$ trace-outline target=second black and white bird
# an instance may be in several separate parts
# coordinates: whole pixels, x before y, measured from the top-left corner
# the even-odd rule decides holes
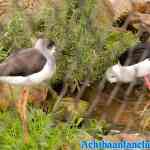
[[[118,64],[115,65],[109,68],[108,69],[106,72],[106,77],[108,81],[112,83],[119,82],[131,82],[138,78],[143,77],[144,77],[146,85],[150,90],[150,83],[149,79],[150,73],[150,43],[146,42],[148,43],[140,43],[135,46],[124,51],[118,58]]]

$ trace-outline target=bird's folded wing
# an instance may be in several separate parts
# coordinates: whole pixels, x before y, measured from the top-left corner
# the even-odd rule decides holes
[[[9,56],[8,57],[5,61],[0,64],[0,76],[27,76],[32,74],[35,73],[39,72],[44,66],[46,62],[46,58],[38,51],[35,49],[24,49],[19,52],[19,51]]]

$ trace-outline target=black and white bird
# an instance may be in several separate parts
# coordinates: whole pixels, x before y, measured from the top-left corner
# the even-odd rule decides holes
[[[138,78],[144,77],[145,83],[148,89],[150,89],[150,78],[149,80],[150,74],[150,43],[146,42],[147,43],[140,43],[135,46],[131,48],[126,49],[118,58],[119,63],[107,69],[106,73],[106,77],[108,81],[112,83],[119,82],[131,82],[137,79]]]
[[[55,49],[55,44],[53,41],[49,41],[46,39],[38,39],[33,48],[22,49],[15,52],[9,56],[1,63],[0,64],[0,81],[3,82],[16,85],[33,85],[38,84],[46,80],[50,79],[53,74],[55,71],[56,67],[55,56],[54,57]]]
[[[5,83],[7,83],[11,85],[18,85],[23,87],[20,100],[18,100],[16,105],[22,121],[24,133],[24,138],[25,142],[28,142],[28,138],[27,117],[27,105],[29,93],[28,86],[31,86],[41,84],[48,80],[52,77],[55,72],[56,69],[55,52],[56,47],[54,42],[49,40],[40,38],[36,42],[33,48],[22,49],[15,52],[9,55],[4,61],[0,63],[0,82]]]

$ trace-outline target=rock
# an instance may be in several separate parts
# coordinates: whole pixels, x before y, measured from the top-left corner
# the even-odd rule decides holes
[[[102,137],[104,141],[105,140],[111,141],[115,142],[113,141],[140,141],[141,139],[141,141],[145,140],[149,140],[150,136],[147,136],[143,134],[137,133],[134,134],[130,133],[122,133],[118,134],[112,135],[107,135]]]
[[[121,137],[118,133],[118,135],[107,135],[102,137],[104,141],[105,140],[114,142],[121,141]]]
[[[144,135],[137,134],[139,133],[134,134],[122,133],[121,132],[120,136],[122,140],[129,141],[136,141],[145,140],[143,136]]]
[[[114,10],[115,18],[118,18],[121,14],[122,16],[122,13],[130,11],[132,8],[132,6],[130,0],[108,0],[111,2],[113,10]]]
[[[87,110],[89,106],[89,103],[87,101],[81,100],[79,101],[78,106],[76,106],[75,99],[71,97],[66,97],[62,99],[58,105],[57,110],[56,108],[56,113],[58,113],[54,116],[59,120],[68,121],[80,116],[82,116]]]
[[[114,9],[115,19],[116,19],[126,12],[137,11],[143,13],[143,12],[147,12],[149,8],[148,8],[146,4],[147,0],[131,0],[133,1],[129,0],[109,0],[112,5],[113,11]]]

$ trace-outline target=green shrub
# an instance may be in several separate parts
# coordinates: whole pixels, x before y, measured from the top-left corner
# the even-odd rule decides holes
[[[57,125],[52,114],[52,113],[47,114],[45,113],[40,109],[29,107],[28,122],[30,135],[29,133],[29,143],[24,145],[23,140],[23,133],[21,123],[17,114],[15,110],[8,110],[4,112],[0,112],[0,149],[3,150],[57,150],[65,150],[65,146],[67,149],[76,150],[80,150],[80,141],[83,140],[92,140],[97,134],[97,137],[101,137],[107,129],[108,124],[107,126],[106,122],[102,121],[90,120],[90,119],[86,121],[85,125],[81,128],[76,127],[72,122],[67,123],[63,122],[57,122]]]
[[[128,47],[132,45],[137,42],[136,37],[130,33],[116,32],[111,31],[107,26],[101,27],[95,25],[96,16],[95,14],[96,4],[96,0],[88,0],[84,1],[76,0],[65,0],[64,5],[60,8],[46,3],[46,5],[42,7],[36,15],[31,16],[28,15],[19,8],[14,14],[16,14],[11,19],[4,29],[2,37],[0,41],[0,60],[4,59],[10,52],[17,48],[26,47],[31,47],[31,41],[41,33],[45,35],[45,37],[55,40],[59,48],[62,52],[57,58],[57,72],[52,82],[55,84],[59,81],[62,81],[67,73],[69,80],[73,83],[77,83],[82,81],[88,77],[90,81],[94,82],[95,81],[101,79],[107,67],[116,62],[116,58],[119,53],[123,51],[125,47]]]

